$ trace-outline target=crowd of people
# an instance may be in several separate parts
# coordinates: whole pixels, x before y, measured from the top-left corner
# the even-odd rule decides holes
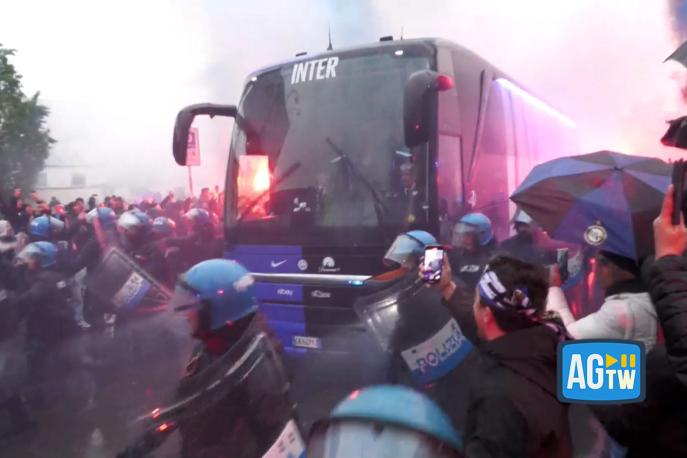
[[[278,357],[279,344],[260,313],[251,274],[236,262],[221,259],[216,213],[222,202],[205,191],[196,202],[179,203],[170,195],[162,203],[144,202],[126,207],[118,196],[85,204],[80,198],[66,206],[37,204],[29,216],[18,190],[1,222],[0,302],[3,306],[2,342],[25,323],[25,358],[31,383],[37,387],[51,375],[50,350],[73,334],[105,329],[116,320],[131,320],[100,295],[74,280],[76,273],[92,274],[105,251],[115,246],[170,291],[176,286],[172,307],[187,312],[192,336],[201,343],[189,363],[172,408],[153,412],[147,432],[119,456],[145,456],[160,445],[171,431],[181,431],[183,457],[261,456],[275,444],[298,455],[307,445],[309,457],[399,456],[456,457],[687,456],[687,260],[687,227],[672,224],[672,193],[669,189],[660,215],[654,223],[655,256],[641,263],[607,251],[578,251],[594,269],[605,300],[599,309],[582,317],[571,311],[557,258],[561,250],[574,252],[576,247],[552,240],[521,210],[512,221],[515,235],[498,244],[489,217],[480,213],[466,213],[455,224],[439,282],[430,286],[475,349],[462,365],[466,375],[461,381],[468,398],[464,405],[439,402],[440,407],[420,392],[397,386],[378,386],[354,392],[312,429],[308,440],[302,440],[293,406],[288,397],[288,379]],[[572,339],[625,339],[643,342],[647,352],[646,401],[637,404],[589,406],[582,415],[557,398],[557,344]],[[42,395],[16,382],[4,371],[0,383],[0,405],[8,412],[17,431],[32,427],[32,410]],[[438,243],[433,235],[416,230],[406,234],[424,247]],[[401,263],[408,275],[423,278],[418,256],[413,262]],[[459,434],[454,421],[454,410],[463,410]],[[590,445],[590,437],[607,437]]]
[[[106,207],[112,209],[117,216],[129,210],[138,209],[146,213],[152,218],[165,216],[173,220],[179,227],[179,231],[184,232],[183,215],[193,208],[202,208],[209,213],[214,225],[222,218],[224,205],[224,194],[216,185],[213,191],[209,187],[202,188],[199,196],[178,200],[171,191],[157,202],[154,195],[146,195],[134,202],[127,202],[122,196],[110,195],[99,200],[98,195],[92,195],[86,200],[81,196],[68,203],[62,202],[54,196],[47,200],[32,190],[27,196],[21,188],[15,188],[11,196],[7,199],[0,198],[0,219],[8,221],[16,233],[27,232],[32,219],[42,216],[51,216],[63,222],[69,226],[68,230],[80,231],[74,228],[79,227],[88,212],[97,207]]]

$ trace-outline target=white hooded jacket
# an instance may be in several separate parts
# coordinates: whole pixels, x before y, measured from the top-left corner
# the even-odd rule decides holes
[[[576,339],[624,339],[644,342],[647,352],[651,350],[656,343],[658,328],[657,314],[649,295],[647,292],[620,292],[607,296],[599,310],[577,320],[571,313],[562,289],[558,287],[550,287],[547,302],[547,310],[557,312],[561,317],[569,333]]]

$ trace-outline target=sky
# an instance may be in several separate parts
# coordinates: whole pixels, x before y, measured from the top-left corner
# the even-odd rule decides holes
[[[603,149],[673,158],[677,152],[661,147],[658,140],[665,130],[665,121],[685,113],[686,108],[678,90],[687,80],[687,72],[677,62],[662,63],[684,37],[668,9],[680,2],[664,0],[589,0],[563,1],[537,0],[293,0],[195,0],[121,0],[114,2],[75,0],[0,0],[0,44],[18,50],[14,62],[23,75],[25,93],[40,91],[43,102],[51,108],[49,127],[57,141],[49,163],[89,163],[110,179],[130,184],[150,183],[150,187],[162,191],[186,185],[186,169],[176,166],[171,155],[171,135],[176,112],[185,105],[200,102],[237,103],[245,75],[256,69],[289,58],[302,51],[314,53],[327,48],[327,27],[331,27],[334,48],[374,42],[382,35],[398,36],[403,28],[405,38],[436,36],[452,40],[478,53],[577,122],[583,152]],[[231,121],[212,121],[200,124],[202,165],[193,170],[196,186],[222,184]]]

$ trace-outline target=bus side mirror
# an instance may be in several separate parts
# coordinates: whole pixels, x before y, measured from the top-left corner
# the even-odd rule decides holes
[[[405,146],[411,148],[429,141],[433,110],[433,95],[437,92],[453,88],[453,82],[451,78],[430,70],[422,70],[411,74],[405,84],[403,114]]]
[[[669,124],[669,128],[662,138],[660,142],[664,145],[683,149],[687,149],[687,115],[668,122]]]
[[[196,104],[184,108],[178,113],[175,124],[173,136],[173,154],[176,162],[180,165],[187,165],[187,154],[189,138],[189,131],[196,115],[207,115],[211,117],[220,116],[236,118],[237,114],[237,107],[233,105],[201,104]]]

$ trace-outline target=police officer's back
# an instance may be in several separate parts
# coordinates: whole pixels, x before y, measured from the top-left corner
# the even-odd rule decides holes
[[[178,284],[172,306],[177,310],[186,312],[192,335],[199,343],[187,367],[187,373],[180,383],[172,407],[160,410],[151,416],[147,431],[140,441],[120,456],[140,456],[141,451],[150,450],[158,446],[172,429],[178,428],[181,434],[181,456],[199,458],[261,458],[281,441],[297,436],[300,442],[299,428],[293,418],[293,406],[288,395],[288,381],[268,328],[257,311],[257,303],[253,290],[253,279],[245,269],[234,261],[215,259],[199,263],[183,275]]]

